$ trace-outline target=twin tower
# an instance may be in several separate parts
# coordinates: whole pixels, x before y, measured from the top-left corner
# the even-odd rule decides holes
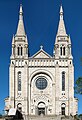
[[[17,35],[13,36],[12,43],[12,53],[10,58],[9,77],[9,98],[5,98],[6,107],[5,105],[5,110],[9,110],[13,108],[20,111],[24,117],[25,120],[27,120],[28,116],[42,116],[40,115],[47,116],[54,116],[65,115],[69,116],[72,115],[76,115],[78,111],[78,103],[76,98],[74,98],[74,74],[73,57],[71,51],[71,41],[70,36],[67,35],[66,32],[63,16],[63,9],[61,5],[60,10],[60,18],[58,28],[58,30],[55,41],[54,48],[53,56],[50,55],[44,51],[42,47],[41,48],[37,53],[30,57],[28,55],[28,41],[27,36],[25,32],[23,18],[23,13],[22,6],[20,6],[19,16],[19,20],[16,34]]]

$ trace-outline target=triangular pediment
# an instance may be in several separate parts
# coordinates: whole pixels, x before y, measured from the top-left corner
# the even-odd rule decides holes
[[[51,56],[42,49],[43,50],[40,50],[35,54],[31,57],[33,58],[51,58]]]

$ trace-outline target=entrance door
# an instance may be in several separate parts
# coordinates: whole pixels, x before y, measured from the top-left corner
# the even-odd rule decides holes
[[[38,108],[38,115],[45,115],[45,108]]]
[[[64,102],[61,106],[61,114],[64,115],[65,115],[65,108],[66,106]]]
[[[62,107],[62,115],[65,115],[65,107]]]
[[[45,115],[45,103],[44,102],[40,102],[38,105],[38,115]]]

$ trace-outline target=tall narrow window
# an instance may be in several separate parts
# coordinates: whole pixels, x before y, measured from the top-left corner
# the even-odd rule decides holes
[[[65,72],[62,72],[62,91],[65,91]]]
[[[21,57],[22,55],[22,46],[21,48]]]
[[[63,54],[65,57],[65,47],[63,47]]]
[[[60,47],[60,55],[62,55],[62,47]]]
[[[20,55],[20,48],[18,46],[18,55]]]
[[[18,72],[18,91],[21,91],[21,72]]]

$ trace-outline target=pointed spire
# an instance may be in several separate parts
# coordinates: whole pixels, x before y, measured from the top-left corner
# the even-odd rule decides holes
[[[19,18],[18,26],[16,35],[21,36],[25,35],[25,32],[23,20],[23,14],[22,5],[20,5]]]
[[[19,20],[23,20],[23,13],[22,4],[20,4],[20,8],[19,15]]]
[[[66,35],[66,31],[64,22],[63,17],[63,8],[61,4],[60,9],[60,19],[58,28],[58,32],[57,35],[60,36],[58,35],[62,36],[65,36]]]
[[[63,9],[61,4],[60,9],[60,19],[63,19]]]

